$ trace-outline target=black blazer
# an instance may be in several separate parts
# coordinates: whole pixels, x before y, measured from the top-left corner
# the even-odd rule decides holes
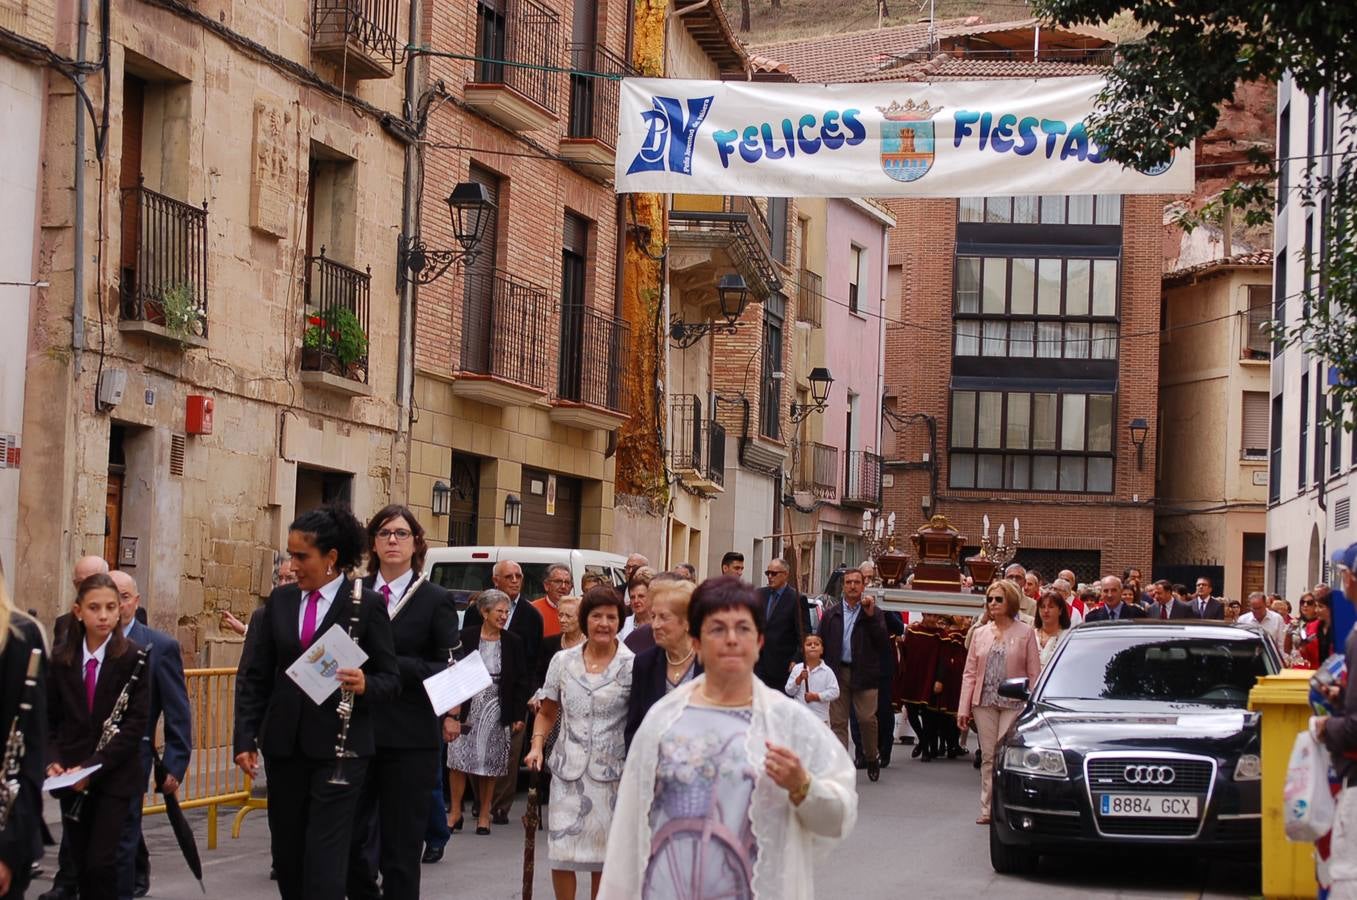
[[[179,642],[167,634],[150,628],[135,620],[127,637],[149,651],[147,667],[151,684],[151,694],[148,727],[143,740],[145,747],[144,761],[149,764],[155,741],[157,726],[163,716],[164,747],[162,757],[166,771],[182,782],[186,774],[192,751],[192,730],[191,711]]]
[[[657,645],[636,655],[633,662],[633,674],[627,722],[623,733],[628,750],[633,737],[650,708],[667,694],[667,661],[664,648]],[[703,669],[700,661],[694,659],[694,677],[702,674]]]
[[[0,858],[14,876],[13,883],[22,884],[25,879],[18,876],[27,872],[31,864],[42,856],[42,785],[44,778],[44,756],[48,748],[48,723],[47,700],[49,659],[44,656],[34,688],[28,698],[32,706],[19,724],[25,739],[25,749],[18,772],[19,794],[4,830],[0,832]],[[11,630],[0,658],[0,740],[6,740],[24,695],[24,684],[31,650],[45,648],[38,624],[16,612],[12,619]]]
[[[498,685],[500,701],[500,724],[506,726],[525,720],[526,706],[531,691],[530,682],[533,674],[526,661],[522,641],[508,629],[501,633],[501,670]],[[481,623],[463,629],[460,636],[461,645],[457,655],[460,660],[479,648]],[[457,718],[462,722],[466,722],[470,706],[469,701],[462,706]]]
[[[96,684],[93,711],[87,707],[83,673],[83,649],[77,644],[65,644],[63,651],[75,650],[73,661],[61,654],[53,662],[48,682],[48,761],[67,767],[102,765],[101,769],[92,776],[90,790],[109,796],[129,799],[143,794],[146,783],[140,756],[140,745],[149,723],[151,673],[147,665],[141,666],[136,683],[129,692],[129,701],[119,724],[118,732],[103,750],[96,751],[103,725],[142,657],[140,648],[116,630],[109,639]],[[68,636],[73,643],[81,632],[73,629]]]
[[[448,667],[448,654],[458,643],[457,613],[451,596],[445,589],[426,580],[402,603],[390,625],[401,683],[401,693],[394,702],[376,705],[373,710],[376,746],[407,749],[440,747],[441,730],[422,681]],[[364,578],[364,585],[371,590],[376,576]]]
[[[877,606],[869,617],[864,609],[859,612],[851,635],[852,667],[850,686],[854,691],[877,688],[882,677],[882,658],[889,641],[883,610]],[[818,632],[824,644],[824,662],[836,672],[843,659],[844,603],[840,602],[825,613]],[[784,674],[783,685],[787,682]]]
[[[298,624],[303,596],[297,584],[276,587],[266,604],[252,617],[247,644],[237,674],[234,741],[234,754],[260,749],[266,757],[303,757],[315,760],[334,759],[340,721],[336,711],[341,693],[337,691],[318,707],[285,672],[302,653]],[[356,698],[348,739],[348,749],[360,756],[371,756],[375,748],[372,709],[395,700],[400,691],[400,679],[391,636],[391,624],[380,595],[363,590],[355,640],[369,657],[362,667],[366,680],[365,693]],[[352,582],[346,577],[323,620],[318,624],[315,635],[322,635],[336,622],[348,629],[352,611]]]
[[[1148,617],[1146,611],[1138,605],[1122,603],[1118,619],[1139,619]],[[1091,622],[1110,620],[1111,616],[1106,604],[1088,613],[1085,620]]]
[[[540,613],[524,596],[520,595],[507,629],[521,639],[530,677],[536,678],[542,651],[544,624]],[[476,634],[484,621],[477,607],[473,602],[466,610],[463,620],[463,632],[474,627]],[[533,690],[541,685],[542,681],[534,681],[531,686]],[[546,668],[542,668],[543,678]]]
[[[779,692],[783,690],[792,663],[800,658],[802,636],[812,630],[809,608],[806,598],[789,585],[784,591],[765,623],[764,642],[754,673],[765,683]],[[766,586],[758,590],[758,602],[766,610],[771,592]],[[802,618],[799,627],[797,620],[798,615]]]

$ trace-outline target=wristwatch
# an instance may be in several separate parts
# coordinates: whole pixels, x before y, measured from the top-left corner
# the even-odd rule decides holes
[[[800,805],[808,795],[812,782],[811,776],[808,773],[803,784],[788,793],[790,801],[793,805]]]

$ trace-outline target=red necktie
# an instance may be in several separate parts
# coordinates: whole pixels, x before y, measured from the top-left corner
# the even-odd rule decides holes
[[[84,681],[88,710],[92,713],[94,705],[95,692],[97,676],[97,671],[99,663],[96,659],[90,658],[85,665],[85,672]]]
[[[392,593],[389,585],[383,584],[379,590],[383,596],[388,610],[390,609],[392,598]]]
[[[301,643],[304,648],[309,647],[313,639],[317,624],[318,603],[321,596],[321,591],[312,591],[307,598],[307,605],[303,619],[300,637]]]
[[[1168,609],[1167,604],[1161,604],[1161,620],[1168,620]]]

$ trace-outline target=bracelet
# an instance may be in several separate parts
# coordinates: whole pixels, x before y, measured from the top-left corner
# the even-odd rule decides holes
[[[808,773],[805,782],[794,790],[790,791],[788,795],[791,802],[794,806],[799,806],[805,799],[809,792],[812,782],[812,778]]]

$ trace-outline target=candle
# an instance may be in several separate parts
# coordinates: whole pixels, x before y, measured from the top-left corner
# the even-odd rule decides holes
[[[878,541],[881,539],[883,531],[884,523],[883,519],[878,515],[875,522],[875,536]]]
[[[1001,547],[1005,546],[1004,540],[1005,532],[1005,526],[1001,524],[998,527],[997,538],[998,536],[998,545]]]
[[[988,539],[989,535],[990,523],[987,513],[982,518],[983,529],[982,534],[982,538]]]
[[[893,535],[895,530],[895,521],[896,517],[894,512],[889,514],[887,521],[887,530],[889,535]]]
[[[1013,535],[1015,543],[1019,541],[1019,521],[1016,516],[1013,521]]]

